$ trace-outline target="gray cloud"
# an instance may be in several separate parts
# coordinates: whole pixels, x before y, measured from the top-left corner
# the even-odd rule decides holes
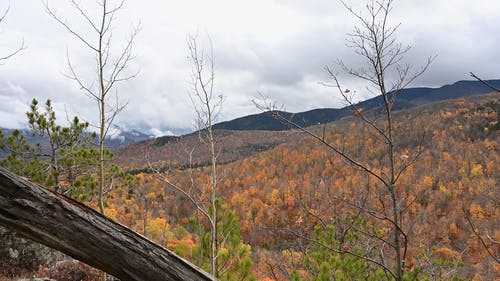
[[[216,0],[212,1],[188,0],[172,4],[162,0],[138,1],[129,0],[121,13],[115,29],[115,39],[123,38],[134,24],[140,20],[143,27],[135,47],[137,58],[132,67],[142,70],[137,78],[119,86],[119,96],[130,104],[117,120],[121,128],[140,129],[158,134],[170,130],[179,131],[191,128],[194,122],[194,112],[188,96],[190,68],[187,61],[186,35],[197,31],[202,38],[209,33],[213,42],[216,64],[217,91],[227,97],[220,119],[224,120],[258,112],[251,101],[260,92],[293,111],[301,111],[319,107],[341,106],[333,91],[317,83],[329,81],[323,66],[334,66],[338,58],[355,67],[361,62],[346,45],[345,38],[355,23],[337,1],[262,0],[246,1]],[[87,80],[92,78],[94,60],[80,44],[45,14],[41,3],[34,4],[32,0],[8,0],[0,5],[0,11],[11,5],[8,20],[0,25],[0,53],[18,45],[23,37],[29,48],[0,67],[0,126],[19,127],[26,123],[24,113],[33,96],[41,100],[49,98],[56,102],[58,114],[79,115],[91,122],[95,121],[95,104],[81,93],[76,85],[61,74],[67,71],[66,50]],[[412,86],[439,86],[468,78],[468,72],[473,71],[486,78],[500,78],[500,69],[496,64],[500,42],[498,23],[500,4],[497,0],[454,1],[452,5],[445,1],[401,1],[395,2],[392,20],[394,24],[402,23],[398,36],[401,42],[414,46],[406,58],[407,62],[418,67],[428,56],[437,55],[437,59],[423,76],[414,82]],[[366,98],[365,84],[339,73],[346,88],[358,89],[360,98]],[[65,0],[50,0],[51,5],[62,15],[73,15]],[[361,10],[363,1],[348,1]]]

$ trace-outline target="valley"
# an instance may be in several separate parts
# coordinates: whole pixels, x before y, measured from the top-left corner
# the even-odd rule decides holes
[[[417,154],[421,145],[422,153],[401,178],[397,188],[405,207],[403,222],[413,243],[409,247],[409,263],[428,274],[432,271],[445,281],[453,278],[493,280],[499,274],[498,267],[484,249],[468,223],[470,218],[483,236],[487,235],[497,242],[500,238],[498,205],[499,169],[498,93],[427,104],[394,113],[398,166],[404,165],[404,160]],[[240,219],[243,242],[252,247],[253,273],[261,280],[275,276],[279,280],[285,280],[298,267],[304,266],[306,256],[311,249],[308,241],[314,237],[314,230],[324,224],[335,226],[335,238],[340,239],[359,210],[356,206],[362,200],[367,200],[365,208],[380,209],[381,186],[372,182],[366,174],[300,131],[216,131],[221,160],[219,165],[221,200]],[[190,218],[197,216],[188,200],[168,187],[155,173],[145,167],[144,151],[151,151],[150,163],[179,186],[190,186],[190,182],[203,186],[210,182],[209,168],[199,164],[208,163],[207,152],[202,150],[193,152],[192,163],[197,163],[190,169],[187,161],[186,146],[196,148],[198,138],[195,134],[173,139],[159,146],[153,141],[139,143],[125,149],[116,161],[123,163],[137,163],[126,168],[137,173],[136,167],[146,168],[138,176],[140,181],[127,189],[117,189],[109,194],[107,213],[111,216],[165,246],[175,249],[188,258],[193,258],[196,236],[194,227],[189,224]],[[379,141],[359,119],[352,115],[341,120],[309,128],[313,132],[323,133],[326,141],[339,146],[347,153],[376,170],[384,170],[386,158]],[[364,214],[361,227],[376,228],[377,233],[390,233],[370,215]],[[356,245],[362,241],[355,237],[345,243]],[[499,250],[494,244],[489,244],[494,252]]]

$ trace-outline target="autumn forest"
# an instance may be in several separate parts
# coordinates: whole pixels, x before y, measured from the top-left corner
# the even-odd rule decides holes
[[[403,91],[434,63],[434,57],[427,58],[420,67],[402,64],[408,49],[394,38],[399,26],[388,26],[386,20],[391,14],[393,0],[371,1],[362,14],[341,0],[346,11],[360,23],[348,37],[352,49],[365,62],[364,66],[349,66],[340,60],[335,68],[325,67],[330,82],[323,83],[345,106],[335,119],[310,124],[276,108],[275,102],[264,97],[251,101],[264,114],[287,128],[282,130],[216,129],[218,114],[228,106],[215,89],[216,71],[213,54],[217,41],[203,47],[198,36],[188,36],[187,47],[191,66],[190,95],[198,127],[191,134],[153,138],[116,149],[106,147],[109,129],[126,104],[114,99],[115,85],[134,79],[135,74],[125,72],[133,56],[132,47],[139,28],[133,30],[121,53],[113,55],[108,29],[121,4],[110,9],[102,0],[103,24],[92,24],[99,39],[98,44],[85,38],[46,4],[47,14],[92,52],[97,64],[96,83],[86,84],[72,63],[68,63],[70,78],[97,106],[100,123],[95,126],[77,117],[66,120],[58,115],[51,101],[32,100],[26,116],[31,138],[20,130],[0,131],[0,166],[63,197],[70,197],[180,256],[219,280],[299,281],[348,280],[500,280],[499,131],[500,98],[497,87],[473,74],[475,81],[486,90],[448,97],[411,96]],[[9,206],[0,205],[0,280],[16,280],[33,276],[55,280],[115,280],[111,275],[28,239],[1,223]],[[339,72],[363,80],[376,99],[370,104],[355,100],[357,90],[344,87]],[[1,63],[17,58],[18,50],[0,59]],[[85,16],[79,2],[75,0],[74,7]]]

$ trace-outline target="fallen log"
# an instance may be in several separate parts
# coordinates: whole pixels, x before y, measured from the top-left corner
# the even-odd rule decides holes
[[[25,237],[62,252],[89,265],[104,271],[124,281],[152,281],[217,280],[208,274],[170,251],[158,245],[128,228],[107,218],[96,211],[68,197],[51,191],[37,184],[31,182],[0,167],[0,224],[17,232]]]

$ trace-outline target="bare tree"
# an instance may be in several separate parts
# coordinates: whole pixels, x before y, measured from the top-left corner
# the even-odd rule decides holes
[[[404,46],[396,41],[395,34],[399,25],[392,26],[388,25],[388,17],[392,9],[393,0],[371,1],[366,6],[367,15],[357,12],[344,1],[340,0],[349,13],[358,20],[359,24],[349,36],[348,42],[355,52],[366,60],[367,68],[353,68],[346,65],[341,61],[338,63],[345,72],[367,82],[369,87],[382,97],[385,116],[383,123],[377,123],[367,117],[362,113],[362,109],[356,107],[348,90],[343,90],[339,82],[338,75],[329,67],[325,67],[328,73],[334,81],[333,86],[338,89],[339,93],[355,113],[359,117],[383,139],[388,158],[386,165],[388,173],[383,171],[378,173],[366,165],[355,161],[351,157],[346,157],[350,162],[368,173],[381,183],[390,197],[389,206],[384,206],[382,212],[373,210],[362,210],[371,214],[374,218],[389,222],[393,227],[392,241],[385,241],[393,249],[395,256],[395,265],[393,270],[388,270],[396,280],[402,280],[405,269],[404,265],[409,244],[408,238],[403,219],[404,210],[405,206],[396,189],[398,180],[404,171],[418,159],[422,151],[420,146],[415,155],[410,159],[406,158],[402,163],[398,163],[395,147],[397,143],[394,132],[392,109],[396,98],[399,91],[407,86],[424,72],[433,60],[430,56],[422,68],[413,73],[411,65],[402,63],[405,54],[410,50],[410,46]],[[390,76],[394,77],[390,83]]]
[[[117,84],[134,78],[139,72],[129,73],[128,68],[130,63],[134,58],[132,51],[135,39],[140,29],[139,25],[134,28],[122,46],[121,51],[114,53],[115,44],[112,31],[114,22],[118,13],[124,6],[125,0],[110,1],[106,0],[96,0],[98,15],[93,17],[92,12],[85,9],[81,1],[68,0],[73,8],[87,24],[86,29],[78,29],[70,24],[67,20],[57,14],[56,10],[49,6],[49,1],[45,2],[46,12],[87,48],[94,57],[96,71],[95,76],[90,82],[86,82],[83,76],[77,72],[68,55],[67,62],[70,73],[68,77],[76,83],[85,95],[96,102],[99,114],[99,120],[96,126],[99,132],[98,139],[99,160],[98,179],[98,204],[100,212],[104,215],[104,195],[107,189],[111,189],[113,184],[112,179],[107,185],[105,177],[107,157],[105,147],[105,141],[110,132],[113,123],[118,114],[125,108],[126,104],[119,101],[117,89]],[[102,274],[102,280],[106,280],[106,274]]]
[[[105,175],[106,158],[105,151],[105,141],[109,134],[113,123],[118,114],[125,108],[126,104],[119,101],[117,89],[117,84],[127,81],[135,77],[138,73],[128,71],[129,64],[134,58],[132,51],[135,39],[140,29],[139,25],[134,28],[123,44],[120,51],[114,53],[116,46],[112,32],[114,23],[119,11],[124,7],[125,0],[112,1],[104,0],[96,0],[98,13],[94,16],[93,11],[86,10],[81,1],[68,0],[73,8],[87,24],[86,28],[78,29],[58,14],[56,10],[49,6],[49,2],[45,2],[46,12],[87,48],[94,57],[96,72],[94,78],[87,82],[84,76],[78,73],[68,55],[67,62],[70,72],[68,76],[71,80],[75,81],[84,94],[96,102],[99,114],[99,121],[95,127],[99,130],[98,141],[99,152],[98,189],[98,204],[100,212],[104,214],[104,200],[103,195],[110,186],[106,186]]]
[[[218,151],[215,149],[217,144],[212,126],[222,107],[223,95],[217,95],[214,91],[215,73],[213,55],[213,47],[209,37],[209,54],[206,56],[204,50],[199,49],[196,36],[189,36],[187,42],[192,70],[192,75],[191,79],[192,91],[190,97],[196,112],[199,132],[201,142],[207,145],[210,153],[210,168],[211,172],[208,203],[204,208],[205,215],[210,223],[211,231],[210,256],[211,268],[211,272],[215,277],[219,277],[217,261],[218,259],[218,247],[217,206],[217,201],[220,197],[218,188],[217,159]],[[204,70],[207,66],[207,71]]]
[[[6,54],[7,55],[0,55],[0,64],[3,64],[5,61],[14,56],[24,49],[25,49],[24,40],[23,40],[20,45],[20,46]],[[10,9],[10,7],[8,7],[2,15],[1,17],[0,15],[0,24],[5,21]]]
[[[394,0],[372,0],[367,3],[362,11],[358,11],[344,1],[339,1],[358,22],[352,33],[348,34],[348,46],[354,49],[355,53],[364,59],[366,66],[359,68],[349,66],[340,59],[336,65],[347,74],[355,78],[359,78],[367,84],[367,91],[381,96],[382,117],[368,115],[353,100],[354,92],[341,86],[340,77],[332,67],[326,66],[326,71],[333,82],[323,84],[336,90],[353,113],[379,141],[379,145],[385,153],[381,168],[373,163],[368,163],[363,159],[353,155],[340,146],[326,139],[324,133],[319,133],[313,129],[305,128],[280,114],[273,104],[268,102],[256,104],[262,109],[270,111],[278,119],[304,132],[341,157],[344,161],[355,169],[366,173],[376,181],[369,186],[383,186],[377,195],[373,193],[373,188],[367,187],[366,194],[359,200],[336,198],[332,201],[341,202],[354,210],[355,216],[363,215],[381,223],[390,225],[388,234],[382,235],[373,231],[360,229],[347,219],[343,224],[348,224],[347,231],[354,231],[363,237],[376,243],[363,254],[344,248],[332,248],[327,245],[321,245],[337,253],[351,255],[371,263],[382,269],[388,280],[402,281],[406,270],[405,264],[410,243],[407,222],[404,218],[408,207],[405,196],[398,191],[398,181],[407,169],[417,161],[423,152],[423,133],[416,150],[412,153],[401,151],[395,132],[392,109],[397,96],[400,91],[425,72],[434,58],[430,56],[420,69],[413,70],[411,65],[402,62],[410,47],[397,42],[395,36],[399,25],[390,26],[388,20]],[[302,204],[307,213],[320,220],[321,225],[325,225],[318,215],[312,212],[306,205]],[[380,208],[367,204],[367,198],[378,201]],[[311,239],[310,243],[321,243]],[[372,255],[378,251],[377,257]]]
[[[200,46],[198,36],[189,35],[187,39],[187,44],[189,53],[188,57],[191,67],[191,84],[190,98],[196,113],[196,119],[200,142],[208,151],[210,158],[208,165],[209,173],[209,182],[197,185],[193,169],[190,169],[190,184],[183,186],[173,181],[168,173],[160,173],[149,161],[149,167],[155,171],[156,176],[166,183],[169,188],[180,193],[191,202],[196,211],[209,227],[208,231],[202,230],[202,224],[199,225],[200,233],[198,266],[208,263],[209,271],[215,278],[220,278],[227,274],[236,274],[242,280],[246,280],[250,277],[248,266],[242,266],[245,260],[249,258],[249,250],[238,237],[239,233],[239,226],[232,213],[223,206],[220,187],[220,176],[218,172],[218,157],[220,149],[213,127],[214,120],[216,120],[222,108],[223,96],[217,93],[215,89],[215,69],[212,42],[208,36],[208,47]],[[192,167],[192,155],[195,149],[185,149],[189,156],[189,162]],[[205,243],[203,237],[208,234],[209,242]],[[223,248],[227,250],[227,255],[222,252]]]
[[[210,156],[210,181],[208,188],[195,185],[193,175],[191,175],[191,180],[192,184],[188,187],[180,186],[172,181],[168,175],[162,174],[149,163],[150,168],[156,171],[156,175],[162,179],[169,187],[181,193],[195,206],[197,211],[207,220],[210,226],[210,273],[216,277],[219,275],[217,261],[218,257],[217,224],[217,201],[220,196],[218,188],[219,182],[217,171],[217,158],[218,154],[217,143],[212,126],[214,121],[220,112],[222,106],[223,96],[215,93],[214,85],[215,79],[215,74],[213,54],[213,47],[210,39],[209,48],[207,54],[205,49],[198,46],[197,36],[190,35],[187,39],[187,44],[189,52],[188,58],[191,65],[191,92],[189,96],[194,106],[197,118],[197,128],[199,133],[200,141],[207,146]],[[189,151],[190,160],[194,150]]]

